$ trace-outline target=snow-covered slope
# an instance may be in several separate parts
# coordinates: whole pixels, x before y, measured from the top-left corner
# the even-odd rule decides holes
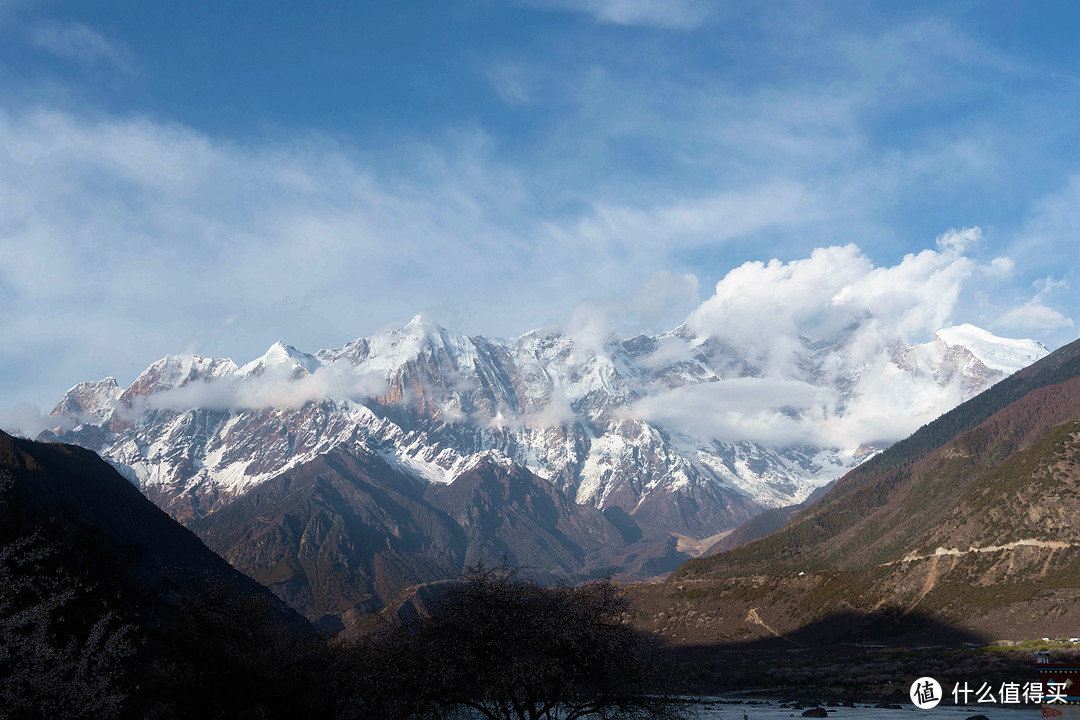
[[[116,403],[122,392],[115,378],[110,377],[94,382],[83,382],[70,389],[52,412],[53,416],[66,418],[77,424],[84,422],[99,423],[105,422],[115,409]]]
[[[969,324],[963,324],[940,330],[936,335],[936,339],[948,346],[965,348],[976,359],[992,370],[1010,374],[1033,363],[1047,354],[1047,348],[1037,341],[1026,339],[1010,339],[998,337],[985,330]]]
[[[260,357],[238,368],[231,360],[171,355],[153,364],[122,392],[113,379],[77,385],[57,404],[55,436],[99,451],[179,519],[208,515],[256,485],[336,448],[380,457],[419,482],[450,483],[480,456],[520,465],[551,482],[580,504],[620,509],[643,528],[701,539],[732,528],[764,507],[797,503],[868,455],[1048,352],[1034,341],[1002,339],[967,324],[942,330],[928,344],[908,346],[891,339],[870,345],[864,325],[855,324],[825,341],[802,338],[786,350],[788,360],[780,370],[712,337],[699,336],[687,329],[609,342],[598,352],[557,331],[537,331],[509,340],[464,336],[419,315],[405,326],[310,355],[278,342]]]
[[[250,362],[239,368],[238,375],[242,377],[258,376],[268,373],[295,378],[313,374],[322,364],[317,358],[299,351],[279,341],[271,346],[264,355]]]

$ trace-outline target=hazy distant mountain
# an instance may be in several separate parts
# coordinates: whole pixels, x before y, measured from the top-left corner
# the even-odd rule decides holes
[[[658,573],[709,547],[709,538],[735,527],[765,508],[797,503],[889,442],[1047,353],[1036,341],[1002,339],[968,325],[942,330],[926,344],[911,346],[873,334],[872,318],[832,330],[828,337],[784,339],[783,363],[680,329],[597,345],[556,331],[536,331],[511,340],[463,336],[418,315],[409,325],[311,355],[280,343],[241,368],[230,360],[171,355],[151,365],[126,389],[111,379],[77,385],[52,412],[57,426],[42,437],[76,443],[102,454],[170,514],[204,533],[210,544],[255,577],[279,577],[279,591],[303,570],[296,593],[313,593],[318,573],[275,540],[293,574],[265,575],[274,564],[249,548],[267,532],[265,514],[282,528],[307,525],[320,505],[291,484],[301,477],[308,494],[322,481],[361,493],[338,507],[342,544],[357,531],[347,519],[364,507],[371,536],[338,558],[354,579],[345,583],[360,601],[412,578],[408,570],[393,570],[398,580],[374,581],[380,561],[402,569],[416,559],[425,579],[504,546],[512,557],[556,526],[597,525],[585,535],[603,540],[594,547],[571,533],[535,555],[538,573],[588,572],[604,556],[613,568]],[[533,530],[506,534],[506,518],[483,532],[461,523],[483,506],[509,501],[511,479],[549,482],[558,522],[538,517],[538,505],[511,512]],[[464,497],[459,486],[485,457],[488,467],[508,466],[497,489]],[[421,550],[392,547],[410,523],[436,535]],[[312,475],[333,457],[350,470]],[[370,544],[376,538],[391,538],[385,551]],[[329,606],[309,598],[307,608]],[[261,501],[263,510],[241,509]],[[285,511],[295,501],[303,510]]]

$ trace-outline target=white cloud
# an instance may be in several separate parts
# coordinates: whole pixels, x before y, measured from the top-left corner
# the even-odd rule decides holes
[[[768,447],[787,447],[803,445],[839,448],[850,453],[863,443],[892,442],[903,438],[963,400],[960,382],[939,386],[929,384],[897,369],[885,353],[863,370],[860,386],[845,398],[835,388],[802,381],[767,378],[738,378],[683,387],[651,395],[636,404],[629,415],[668,426],[691,437],[715,439],[728,442],[748,440]]]
[[[562,388],[555,387],[548,402],[540,411],[523,414],[522,423],[527,427],[538,429],[556,427],[577,421],[579,418],[572,408],[568,397]]]
[[[155,393],[146,398],[144,406],[135,410],[171,410],[183,412],[193,409],[222,410],[255,410],[267,408],[298,408],[311,401],[350,399],[359,402],[386,392],[387,386],[384,378],[379,373],[357,373],[354,368],[345,363],[320,366],[314,373],[297,378],[292,377],[291,368],[271,369],[258,376],[247,377],[229,376],[210,381],[193,382],[182,386]]]
[[[50,24],[37,27],[31,33],[31,41],[36,45],[62,58],[88,65],[108,65],[125,73],[131,73],[134,69],[133,59],[129,51],[120,44],[110,41],[98,32],[80,23]]]
[[[674,335],[668,335],[658,339],[656,348],[653,352],[637,361],[638,366],[649,369],[655,369],[673,365],[690,359],[693,352],[693,347],[689,341]]]
[[[708,352],[707,338],[719,340],[726,353],[742,354],[759,376],[731,378],[664,391],[636,403],[635,416],[671,426],[690,435],[727,441],[748,440],[775,446],[810,443],[853,450],[862,442],[899,440],[962,399],[958,381],[942,385],[915,378],[895,365],[896,351],[930,340],[932,333],[947,326],[962,286],[976,266],[959,252],[971,242],[952,237],[941,244],[942,251],[927,250],[906,256],[894,267],[877,267],[854,245],[816,249],[808,258],[790,261],[749,262],[733,270],[717,283],[716,292],[689,315],[685,326],[697,336],[697,352]],[[645,366],[659,366],[690,354],[685,343],[672,342],[658,348]],[[913,351],[928,358],[941,351],[929,343]]]
[[[946,324],[965,279],[971,274],[972,264],[966,257],[929,250],[905,256],[897,266],[877,268],[855,245],[815,249],[808,259],[790,261],[749,262],[729,272],[717,285],[715,294],[687,317],[687,327],[701,337],[716,337],[733,346],[746,349],[749,358],[769,376],[796,377],[804,350],[803,338],[812,343],[844,343],[853,355],[844,362],[854,365],[874,356],[891,343],[924,340]]]
[[[1074,326],[1074,321],[1055,310],[1047,306],[1037,299],[1031,299],[1007,312],[999,319],[999,324],[1008,327],[1017,329],[1024,333],[1030,333],[1034,331],[1059,329]]]
[[[1007,278],[1011,276],[1015,270],[1016,264],[1014,260],[1009,257],[1001,256],[993,259],[987,268],[987,272],[998,277]]]
[[[0,428],[10,434],[33,439],[44,430],[57,425],[57,420],[44,413],[36,406],[24,403],[8,409],[0,409]]]
[[[658,271],[631,293],[618,293],[603,299],[584,300],[576,306],[561,329],[574,340],[576,349],[584,352],[600,354],[608,341],[644,330],[654,332],[667,328],[676,316],[698,301],[698,280],[693,274],[681,275],[667,271]]]
[[[972,249],[982,241],[982,230],[978,227],[972,227],[959,230],[952,229],[937,238],[937,244],[939,249],[943,252],[960,254]]]
[[[1074,326],[1074,321],[1061,313],[1047,306],[1043,301],[1046,296],[1058,290],[1067,289],[1068,285],[1064,280],[1057,280],[1050,275],[1036,280],[1033,284],[1037,291],[1034,296],[1005,313],[998,322],[1005,327],[1017,328],[1029,333],[1033,330],[1055,330]]]
[[[822,406],[830,404],[826,393],[823,389],[802,381],[765,378],[736,378],[718,382],[697,384],[651,395],[636,404],[631,414],[649,421],[662,424],[693,437],[706,437],[732,441],[748,440],[770,446],[789,446],[822,441],[819,421],[823,418]]]
[[[691,29],[703,23],[712,13],[712,3],[707,0],[527,0],[528,4],[538,7],[586,13],[590,15],[598,22],[629,26],[644,26],[667,29]]]

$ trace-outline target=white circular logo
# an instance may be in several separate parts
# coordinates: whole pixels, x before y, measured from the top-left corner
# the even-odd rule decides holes
[[[930,709],[935,707],[942,701],[942,690],[940,685],[933,677],[921,677],[912,684],[910,690],[910,696],[912,703],[920,709]]]

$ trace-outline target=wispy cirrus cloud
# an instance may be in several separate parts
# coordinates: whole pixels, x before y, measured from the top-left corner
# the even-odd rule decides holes
[[[650,206],[638,206],[597,204],[589,215],[574,226],[562,230],[585,242],[603,243],[613,241],[636,245],[647,243],[651,238],[661,238],[668,247],[721,243],[767,230],[784,230],[806,225],[824,219],[828,198],[801,183],[780,181],[744,189],[723,190],[703,197]]]
[[[93,374],[131,375],[151,360],[200,339],[213,354],[228,340],[234,354],[249,355],[279,335],[307,347],[330,346],[447,298],[459,298],[462,304],[485,302],[489,292],[513,297],[517,267],[529,263],[530,249],[515,237],[510,217],[521,201],[517,179],[479,161],[480,150],[465,144],[458,152],[418,157],[416,174],[407,180],[381,179],[331,140],[316,138],[249,148],[220,142],[189,128],[138,118],[87,119],[57,112],[0,113],[0,251],[0,300],[7,311],[0,328],[7,341],[0,353],[0,364],[9,375],[31,372],[22,358],[35,354],[50,357],[69,384]],[[223,336],[206,334],[226,316],[236,317]],[[114,368],[117,353],[128,357]]]
[[[133,56],[122,44],[108,39],[98,31],[81,23],[73,22],[64,24],[54,23],[39,25],[30,31],[30,38],[33,44],[61,58],[89,66],[107,66],[129,75],[135,71],[135,64]]]
[[[628,26],[642,26],[666,29],[684,30],[698,27],[714,12],[711,0],[524,0],[527,4],[539,8],[584,13],[592,16],[597,22]]]

